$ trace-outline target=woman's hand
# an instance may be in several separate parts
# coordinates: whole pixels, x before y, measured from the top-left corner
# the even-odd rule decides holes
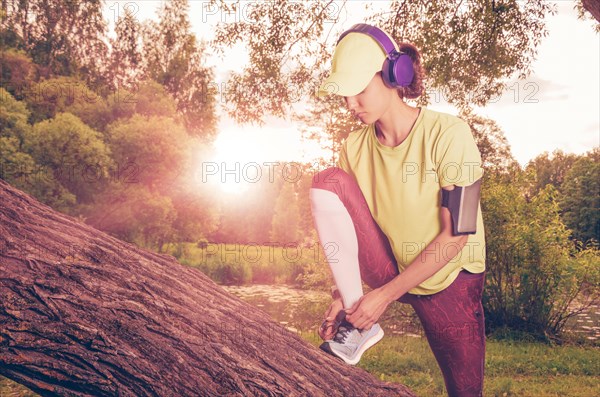
[[[346,310],[346,320],[359,329],[369,329],[375,324],[391,302],[391,301],[381,288],[377,288],[362,296],[350,309]]]
[[[333,338],[337,332],[337,327],[340,325],[335,323],[336,316],[343,308],[343,303],[341,297],[333,301],[326,312],[324,321],[319,329],[319,335],[324,341],[333,339]]]

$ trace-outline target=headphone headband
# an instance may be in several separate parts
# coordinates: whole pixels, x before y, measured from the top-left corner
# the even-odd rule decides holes
[[[382,73],[382,77],[386,85],[390,87],[406,87],[410,85],[415,75],[412,59],[409,55],[397,50],[391,38],[382,30],[374,26],[361,23],[353,26],[348,30],[341,34],[338,40],[338,44],[347,34],[355,32],[365,34],[373,38],[386,53],[386,57],[381,68]]]
[[[362,23],[354,25],[348,30],[341,34],[339,38],[337,44],[348,34],[353,32],[366,34],[374,39],[383,49],[386,53],[386,56],[399,52],[395,48],[394,44],[387,35],[383,31],[378,28],[374,26]]]

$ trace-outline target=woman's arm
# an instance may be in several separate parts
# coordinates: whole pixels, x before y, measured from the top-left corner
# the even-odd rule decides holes
[[[347,320],[359,329],[367,329],[374,325],[390,303],[398,299],[406,293],[433,275],[442,268],[462,250],[468,240],[468,235],[453,236],[452,231],[452,222],[449,208],[441,207],[440,212],[442,230],[410,264],[398,275],[388,283],[364,295],[351,309],[347,310]],[[454,185],[443,189],[454,190]]]

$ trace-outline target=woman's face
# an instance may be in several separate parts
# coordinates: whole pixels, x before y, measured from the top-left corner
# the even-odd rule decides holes
[[[362,92],[354,96],[344,97],[348,110],[364,124],[371,124],[380,119],[383,114],[388,110],[393,95],[396,95],[396,90],[385,86],[380,72],[375,74],[371,81]]]

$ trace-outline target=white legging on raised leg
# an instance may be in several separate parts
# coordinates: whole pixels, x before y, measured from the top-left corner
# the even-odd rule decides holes
[[[353,306],[363,295],[358,255],[358,242],[353,222],[345,206],[336,194],[327,190],[315,188],[311,188],[309,193],[313,218],[321,244],[324,249],[334,280],[342,298],[344,306],[347,309]]]

